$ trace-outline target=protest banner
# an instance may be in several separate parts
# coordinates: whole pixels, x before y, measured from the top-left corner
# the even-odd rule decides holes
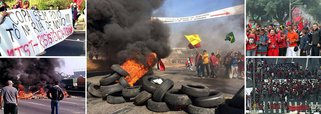
[[[4,22],[0,26],[0,52],[1,56],[34,56],[44,51],[44,50],[57,44],[65,39],[73,33],[72,14],[71,9],[59,10],[35,10],[17,9],[13,9],[6,12],[11,12],[11,14],[5,18]]]
[[[244,13],[244,5],[239,5],[231,7],[230,7],[214,11],[197,15],[184,17],[153,17],[150,19],[157,19],[163,22],[164,23],[178,23],[187,22],[198,21],[203,20],[216,18],[221,17],[236,15],[239,15]]]

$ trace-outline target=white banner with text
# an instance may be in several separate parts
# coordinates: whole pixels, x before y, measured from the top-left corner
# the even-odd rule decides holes
[[[64,40],[73,33],[72,14],[71,9],[59,10],[36,10],[16,9],[6,11],[10,13],[10,16],[6,16],[4,22],[0,26],[0,52],[1,56],[33,56],[37,55],[42,52],[46,49]]]

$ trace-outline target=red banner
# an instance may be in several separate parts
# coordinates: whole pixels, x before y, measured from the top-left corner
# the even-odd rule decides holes
[[[309,110],[310,107],[307,105],[299,105],[295,106],[289,106],[289,110],[292,111],[300,111]]]

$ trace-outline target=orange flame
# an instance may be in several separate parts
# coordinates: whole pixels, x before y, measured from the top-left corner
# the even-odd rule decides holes
[[[31,99],[33,95],[31,92],[26,93],[24,90],[24,86],[20,84],[18,86],[18,98],[21,99]]]
[[[129,84],[129,85],[133,86],[137,81],[138,80],[141,78],[148,72],[149,68],[150,68],[155,65],[155,62],[157,58],[156,53],[151,53],[151,54],[147,56],[147,62],[148,66],[144,66],[144,65],[139,63],[135,60],[134,59],[130,59],[124,62],[121,66],[121,68],[122,68],[129,73],[129,76],[125,77],[125,79]]]
[[[41,99],[45,99],[47,98],[46,94],[47,96],[45,89],[41,86],[39,86],[39,90],[33,93],[31,92],[26,92],[24,91],[25,89],[23,85],[19,84],[18,87],[18,98],[21,99],[34,99],[32,98]],[[65,97],[70,97],[70,96],[65,89],[64,91],[63,89],[63,93]]]

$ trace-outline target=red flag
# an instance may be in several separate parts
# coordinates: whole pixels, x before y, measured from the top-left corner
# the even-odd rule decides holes
[[[81,10],[81,5],[83,1],[84,0],[73,0],[77,5],[79,10],[80,8]]]
[[[160,72],[161,71],[165,71],[165,66],[163,62],[162,63],[161,58],[158,62]]]
[[[193,45],[189,43],[188,47],[191,49],[196,48],[200,48],[201,46],[201,44],[199,43],[193,46]]]

